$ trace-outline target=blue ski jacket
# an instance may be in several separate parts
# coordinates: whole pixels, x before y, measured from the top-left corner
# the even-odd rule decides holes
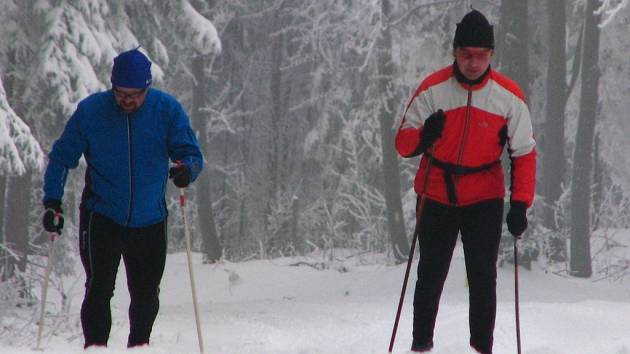
[[[76,167],[82,154],[87,162],[84,190],[81,203],[82,207],[110,218],[120,225],[131,227],[142,227],[160,222],[168,216],[165,200],[165,194],[168,178],[169,160],[180,161],[189,168],[194,182],[203,167],[203,158],[196,138],[187,115],[179,102],[170,95],[149,87],[144,103],[137,111],[128,114],[120,109],[111,90],[93,94],[81,101],[68,122],[61,136],[53,145],[44,178],[44,203],[48,200],[62,200],[68,170]]]

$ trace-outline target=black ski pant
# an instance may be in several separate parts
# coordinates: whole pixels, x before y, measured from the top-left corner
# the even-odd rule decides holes
[[[492,349],[496,310],[496,280],[497,274],[496,265],[501,234],[503,211],[503,200],[491,200],[464,207],[449,206],[426,199],[419,223],[419,243],[420,255],[414,300],[413,345],[418,347],[432,346],[434,330],[440,298],[450,265],[458,234],[461,232],[469,287],[469,312],[470,346],[484,354],[492,354]]]
[[[107,346],[111,327],[111,317],[110,302],[114,291],[116,276],[121,257],[125,265],[130,301],[129,311],[130,333],[128,339],[128,347],[148,344],[153,324],[159,310],[159,286],[164,270],[166,254],[166,221],[146,227],[135,228],[120,226],[105,216],[82,209],[80,213],[80,256],[86,273],[85,294],[81,310],[81,320],[86,348],[90,346]]]

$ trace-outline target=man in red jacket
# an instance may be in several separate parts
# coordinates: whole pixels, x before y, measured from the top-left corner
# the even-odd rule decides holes
[[[469,288],[469,306],[470,344],[478,353],[491,354],[496,310],[496,264],[502,227],[503,201],[505,194],[504,173],[499,159],[506,143],[511,160],[511,182],[510,209],[506,219],[509,231],[517,238],[527,229],[526,210],[532,204],[535,186],[536,154],[529,111],[523,93],[516,83],[489,67],[494,50],[493,28],[481,12],[473,10],[458,23],[453,44],[454,63],[429,75],[419,86],[410,101],[396,136],[396,149],[403,158],[423,154],[415,180],[415,191],[425,199],[418,221],[420,256],[414,302],[414,316],[412,352],[429,352],[433,346],[433,334],[440,298],[458,235],[461,231]]]

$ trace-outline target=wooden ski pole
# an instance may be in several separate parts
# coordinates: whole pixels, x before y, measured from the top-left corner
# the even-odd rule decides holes
[[[45,314],[45,309],[47,298],[47,294],[50,275],[52,268],[52,258],[54,254],[54,242],[58,235],[57,233],[50,233],[49,249],[48,250],[47,264],[45,272],[44,285],[43,283],[42,289],[39,321],[38,326],[38,331],[36,341],[36,350],[43,350],[40,345],[41,345],[41,339],[43,331]]]
[[[195,283],[192,263],[191,254],[191,245],[190,238],[189,229],[187,221],[185,209],[186,203],[186,199],[185,195],[184,188],[180,188],[180,203],[184,228],[184,233],[186,246],[188,267],[192,293],[192,298],[193,302],[196,325],[198,339],[199,349],[201,354],[204,354],[204,348],[199,314]]]

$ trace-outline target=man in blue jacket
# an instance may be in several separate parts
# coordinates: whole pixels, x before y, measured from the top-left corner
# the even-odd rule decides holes
[[[179,188],[184,188],[196,179],[202,168],[203,159],[188,117],[180,103],[172,96],[151,87],[151,62],[137,48],[119,54],[114,60],[111,77],[112,89],[93,94],[81,101],[68,122],[61,136],[53,145],[44,179],[44,212],[43,225],[48,232],[60,233],[63,223],[61,203],[68,170],[76,167],[82,154],[87,162],[85,182],[80,209],[80,255],[86,274],[85,295],[81,310],[81,319],[86,348],[90,346],[106,346],[111,328],[110,300],[113,295],[116,275],[121,256],[124,262],[131,301],[129,309],[130,330],[128,347],[148,344],[153,324],[159,309],[159,286],[165,265],[166,249],[166,226],[167,210],[165,200],[167,177]],[[177,166],[169,169],[169,160],[179,162]]]

